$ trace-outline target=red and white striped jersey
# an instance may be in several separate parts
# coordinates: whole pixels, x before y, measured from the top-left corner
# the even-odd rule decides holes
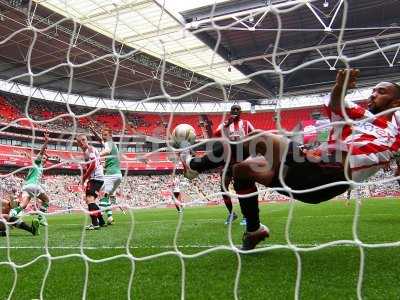
[[[93,147],[94,146],[89,146],[84,153],[84,158],[86,162],[91,161],[91,163],[86,164],[84,168],[88,168],[91,164],[94,164],[94,168],[91,174],[90,175],[89,179],[102,180],[104,180],[103,167],[101,163],[100,156],[98,150]]]
[[[240,119],[237,121],[232,122],[229,126],[225,127],[223,123],[219,125],[214,135],[214,136],[219,137],[223,136],[222,135],[222,130],[228,138],[232,141],[237,141],[241,140],[247,135],[253,131],[254,131],[254,127],[249,121]]]
[[[400,140],[399,129],[397,121],[400,121],[400,116],[397,111],[389,121],[385,116],[375,117],[374,114],[354,103],[345,101],[345,110],[349,118],[356,122],[351,125],[347,124],[337,125],[333,125],[329,136],[328,145],[328,149],[347,152],[349,156],[349,163],[352,173],[352,179],[356,181],[363,181],[375,173],[392,159],[395,153],[399,151],[400,145]],[[329,117],[332,122],[343,121],[344,119],[341,111],[332,111],[329,107],[327,101],[326,105]]]

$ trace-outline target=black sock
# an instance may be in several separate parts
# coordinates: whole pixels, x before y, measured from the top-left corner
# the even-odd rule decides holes
[[[100,211],[100,208],[96,205],[97,206],[99,211],[97,215],[98,221],[100,226],[104,226],[105,224],[105,222],[103,218],[102,211]]]
[[[259,213],[258,200],[258,195],[250,196],[244,196],[247,194],[257,192],[257,188],[253,180],[242,180],[236,179],[234,182],[234,186],[238,196],[242,214],[246,218],[247,226],[246,228],[248,232],[256,231],[260,225]]]
[[[14,223],[14,226],[18,228],[29,232],[32,233],[32,227],[27,224],[23,221],[15,217],[11,217],[8,221]]]
[[[4,230],[0,231],[0,236],[7,236],[7,235],[6,231],[2,231]]]
[[[92,223],[93,226],[98,226],[99,224],[97,214],[100,213],[99,210],[99,208],[96,203],[90,203],[88,204],[88,208],[90,215],[90,216]]]
[[[175,204],[175,206],[178,212],[182,211],[181,210],[179,205]]]
[[[229,213],[232,213],[233,207],[232,202],[230,197],[226,195],[224,195],[222,196],[226,207],[228,209]]]

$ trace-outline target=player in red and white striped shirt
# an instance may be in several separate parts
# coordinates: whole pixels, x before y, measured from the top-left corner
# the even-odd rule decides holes
[[[346,115],[356,123],[334,126],[330,134],[328,144],[328,150],[337,150],[344,151],[348,156],[352,179],[356,181],[362,181],[374,174],[380,169],[389,163],[393,156],[399,149],[399,136],[397,120],[400,116],[398,112],[376,117],[373,115],[380,112],[380,106],[391,108],[396,107],[385,103],[390,100],[391,95],[389,93],[394,84],[389,82],[380,82],[373,90],[368,106],[367,110],[351,102],[344,102],[344,108]],[[335,104],[332,100],[326,104],[328,114],[332,122],[345,121],[343,113],[340,106],[340,102]],[[336,95],[338,99],[341,95]]]
[[[241,144],[244,160],[235,164],[233,168],[234,187],[239,196],[239,200],[243,213],[247,220],[247,230],[244,234],[242,250],[248,250],[252,249],[262,240],[269,236],[268,228],[260,224],[256,183],[262,184],[268,187],[286,188],[279,193],[292,196],[298,200],[308,203],[319,203],[330,199],[345,192],[350,186],[347,177],[355,181],[361,181],[366,179],[388,163],[399,149],[400,145],[400,139],[399,128],[396,122],[398,115],[393,112],[385,112],[393,108],[400,107],[400,86],[390,82],[381,82],[375,86],[369,98],[368,111],[357,105],[343,100],[341,95],[346,93],[348,88],[354,88],[359,70],[338,71],[336,82],[327,105],[328,112],[332,121],[344,121],[342,106],[347,115],[353,119],[353,124],[331,124],[333,128],[329,140],[328,147],[306,150],[300,145],[291,141],[286,137],[258,131],[251,134],[253,138]],[[186,170],[185,176],[193,178],[197,173],[223,165],[225,161],[218,161],[213,158],[223,153],[223,149],[214,147],[212,153],[208,153],[204,156],[192,158],[188,152],[182,152],[181,157]],[[282,182],[279,177],[282,173]]]
[[[236,104],[231,106],[230,113],[230,117],[226,121],[219,125],[213,136],[216,137],[226,136],[230,141],[239,141],[241,140],[250,133],[254,131],[253,125],[247,120],[241,119],[241,107]]]
[[[81,182],[85,189],[85,200],[89,210],[92,223],[85,228],[88,230],[96,230],[106,225],[100,209],[96,202],[104,183],[104,179],[103,168],[101,164],[100,157],[99,153],[93,146],[89,145],[87,138],[85,134],[78,134],[76,138],[78,146],[82,149],[84,156],[85,163]]]
[[[238,105],[232,105],[230,111],[230,115],[228,119],[223,123],[219,125],[213,136],[218,137],[225,136],[231,141],[239,141],[249,134],[254,131],[253,125],[247,120],[241,119],[241,107]],[[224,178],[222,171],[221,173],[221,192],[229,191],[229,186],[232,180],[232,166],[236,160],[234,156],[233,159],[228,167]],[[231,197],[225,194],[222,195],[226,207],[228,211],[228,215],[225,223],[227,226],[230,222],[235,220],[237,216],[233,211],[233,209]],[[246,221],[244,217],[240,225],[246,225]],[[232,155],[235,155],[235,151],[232,151]]]

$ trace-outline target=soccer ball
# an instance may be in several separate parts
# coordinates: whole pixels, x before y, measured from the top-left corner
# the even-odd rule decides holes
[[[187,124],[178,124],[180,125],[176,126],[172,133],[171,138],[172,136],[173,145],[176,147],[184,148],[195,143],[196,134],[195,130],[191,125]]]

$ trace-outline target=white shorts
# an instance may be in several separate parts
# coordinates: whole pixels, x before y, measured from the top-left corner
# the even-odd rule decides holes
[[[110,195],[114,195],[115,192],[118,187],[122,181],[122,174],[114,174],[110,175],[104,175],[104,192]]]
[[[37,197],[41,194],[44,194],[45,192],[43,188],[40,185],[36,184],[27,184],[22,187],[22,191],[28,193],[30,197]]]

